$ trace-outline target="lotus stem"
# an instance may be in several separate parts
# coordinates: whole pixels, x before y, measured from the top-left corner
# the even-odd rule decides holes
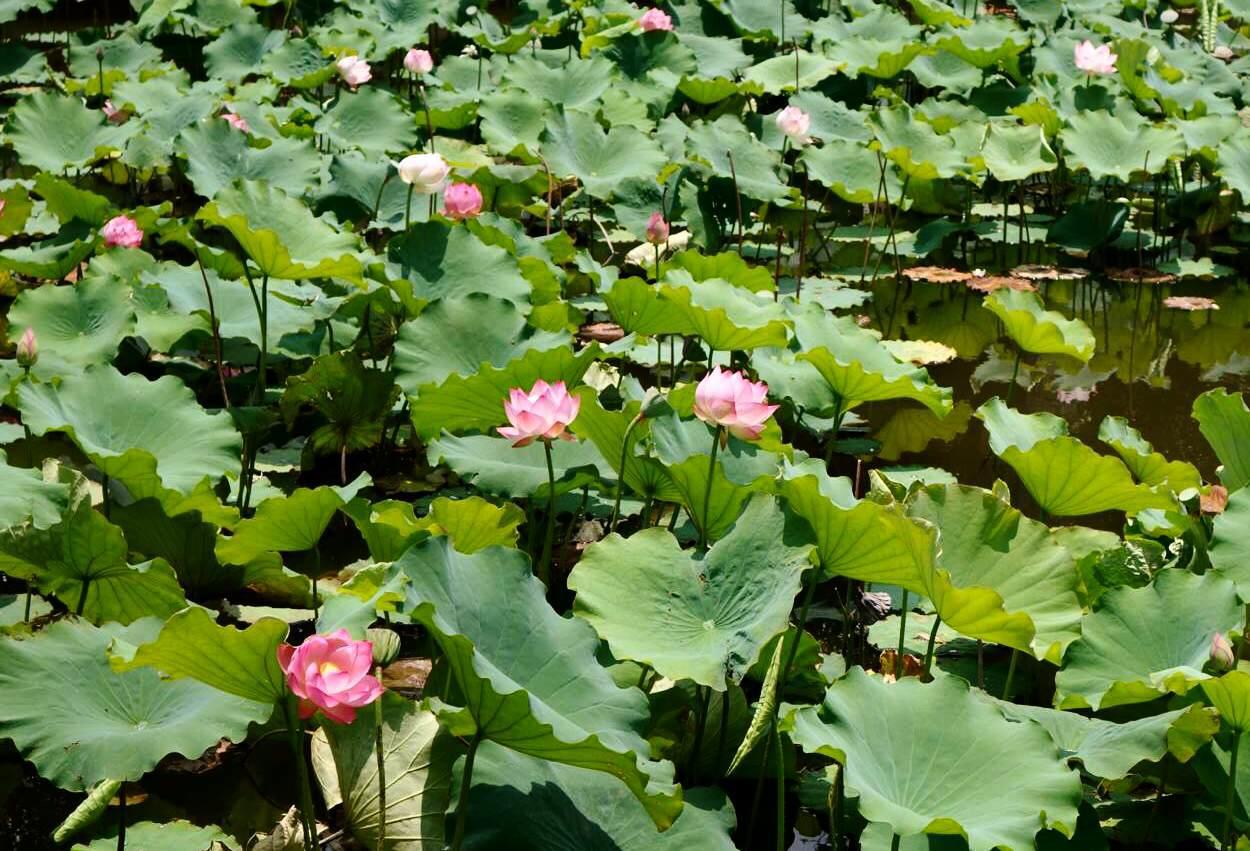
[[[721,775],[725,747],[727,736],[730,707],[730,693],[727,686],[727,690],[720,695],[718,742],[716,754],[715,769],[717,776]]]
[[[1221,848],[1226,851],[1232,848],[1232,815],[1235,802],[1236,791],[1237,763],[1242,732],[1238,730],[1234,730],[1234,737],[1230,754],[1228,780],[1225,802],[1225,808]]]
[[[1006,680],[1002,694],[1002,699],[1005,701],[1010,699],[1011,689],[1018,662],[1019,652],[1016,648],[1012,648],[1012,651]]]
[[[1022,350],[1018,345],[1014,362],[1012,373],[1007,393],[1006,404],[1010,405],[1017,383],[1018,374],[1022,357]]]
[[[414,192],[414,184],[409,184],[406,200],[406,204],[404,226],[405,233],[409,230],[411,218],[411,213],[412,199]],[[407,274],[406,267],[404,273]]]
[[[543,440],[546,463],[548,473],[549,497],[546,527],[542,554],[539,561],[539,578],[549,589],[551,584],[551,566],[556,508],[555,476],[551,444],[551,440]]]
[[[895,676],[896,680],[902,677],[904,668],[903,660],[907,614],[909,605],[909,592],[905,588],[902,593],[898,645],[895,660]]]
[[[609,534],[615,531],[620,512],[620,508],[625,485],[625,471],[630,439],[634,430],[644,417],[642,410],[631,420],[625,432],[620,457],[618,487],[609,526]]]
[[[699,759],[703,741],[710,702],[711,687],[707,686],[696,686],[696,723],[695,736],[689,764],[690,768],[690,782],[691,786],[696,784],[698,777]]]
[[[215,363],[224,405],[227,410],[231,407],[225,376],[219,325],[215,309],[215,303],[210,284],[198,248],[196,252],[196,259],[205,290],[214,347]]]
[[[785,762],[780,731],[775,717],[772,723],[772,733],[775,740],[777,782],[776,780],[777,816],[776,851],[786,851],[785,807]]]
[[[699,549],[706,552],[708,546],[708,534],[710,503],[710,499],[717,455],[724,427],[718,425],[715,430],[709,461],[708,476],[705,488],[702,509],[702,516],[699,523]]]
[[[810,606],[814,596],[815,588],[818,583],[815,577],[808,584],[804,593],[794,640],[785,660],[778,683],[779,690],[784,689],[784,685],[788,680],[789,673],[797,654],[801,637],[804,632]],[[784,640],[784,632],[781,640]]]
[[[938,630],[941,624],[941,617],[935,615],[934,623],[929,636],[924,663],[924,672],[926,676],[930,675],[932,662],[934,657],[935,643]]]
[[[901,843],[901,836],[898,834],[893,834],[891,842],[891,851],[899,851]]]
[[[461,851],[467,818],[468,802],[472,775],[476,753],[482,738],[480,730],[471,739],[465,760],[458,799],[454,835],[450,851]]]
[[[388,167],[377,193],[371,214],[369,223],[376,221],[380,209],[380,205],[384,190],[392,175],[392,170]]]
[[[303,829],[305,848],[316,849],[317,833],[315,825],[315,812],[306,755],[303,740],[303,724],[299,716],[297,700],[293,694],[289,694],[283,703],[286,719],[289,739],[295,761],[300,800],[300,812]]]
[[[76,606],[75,615],[79,617],[83,616],[90,586],[91,577],[88,574],[83,580],[81,587],[79,599]]]
[[[376,844],[376,851],[384,851],[387,820],[386,789],[386,777],[383,744],[383,734],[384,724],[382,704],[382,700],[380,696],[374,703],[375,729],[375,755],[376,761],[379,793],[378,797],[379,807],[379,823]],[[376,665],[374,674],[380,684],[382,677],[382,665]]]
[[[119,804],[118,819],[117,851],[124,851],[126,842],[126,829],[127,825],[126,812],[126,804],[125,785],[123,784],[118,791]]]

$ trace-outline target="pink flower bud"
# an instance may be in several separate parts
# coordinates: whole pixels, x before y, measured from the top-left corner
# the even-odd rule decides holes
[[[666,243],[669,238],[670,232],[670,225],[664,218],[661,212],[657,211],[652,213],[646,225],[646,238],[647,242],[653,245],[662,245]]]
[[[106,100],[102,108],[107,120],[111,123],[120,125],[126,121],[129,115],[125,110],[116,108],[110,100]]]
[[[1209,656],[1212,666],[1218,670],[1223,671],[1232,669],[1236,664],[1236,655],[1230,642],[1223,633],[1217,632],[1212,639]]]
[[[1113,53],[1107,44],[1095,46],[1089,39],[1077,44],[1074,51],[1076,67],[1087,74],[1114,74],[1116,70],[1117,55]]]
[[[440,155],[431,153],[411,155],[394,164],[403,182],[412,186],[415,193],[422,194],[434,194],[443,188],[451,171],[450,167]]]
[[[580,407],[580,398],[569,394],[563,381],[550,385],[540,378],[527,393],[520,388],[511,388],[509,400],[503,406],[511,426],[498,428],[499,433],[513,442],[514,447],[525,446],[537,439],[549,441],[558,438],[573,440],[573,436],[565,431],[567,426],[577,418]]]
[[[21,336],[16,347],[16,358],[18,365],[24,369],[29,369],[35,365],[38,359],[38,349],[36,337],[34,330],[28,327]]]
[[[422,75],[430,73],[434,66],[434,61],[432,55],[426,50],[418,48],[411,48],[406,54],[403,61],[405,68],[410,72],[414,74]]]
[[[352,640],[345,628],[326,635],[313,635],[297,648],[283,642],[277,649],[277,656],[291,690],[300,700],[300,716],[307,719],[319,708],[327,717],[347,725],[355,719],[356,709],[370,704],[380,696],[383,690],[378,680],[369,673],[372,665],[372,646],[370,642]]]
[[[656,31],[673,31],[673,24],[670,16],[662,10],[658,8],[649,8],[638,20],[638,24],[641,30],[645,32]]]
[[[444,202],[443,215],[455,220],[461,220],[477,216],[482,211],[483,201],[482,193],[476,185],[469,183],[453,183],[447,187],[444,193]]]
[[[100,231],[107,247],[121,246],[127,248],[136,248],[141,244],[144,233],[139,227],[136,221],[124,215],[119,215],[109,220]]]
[[[744,440],[753,440],[759,437],[766,422],[779,406],[767,404],[768,386],[762,382],[752,382],[741,372],[722,371],[720,367],[716,367],[701,380],[696,388],[694,412],[699,419],[711,425],[725,427],[733,435]]]
[[[808,139],[808,132],[810,128],[810,115],[798,107],[788,106],[777,114],[775,121],[779,129],[796,144],[804,144]]]
[[[250,127],[245,119],[241,116],[233,112],[227,111],[221,117],[234,128],[246,134],[250,133]]]
[[[353,89],[371,80],[371,69],[368,63],[355,55],[349,55],[338,60],[336,64],[340,77],[347,85]]]

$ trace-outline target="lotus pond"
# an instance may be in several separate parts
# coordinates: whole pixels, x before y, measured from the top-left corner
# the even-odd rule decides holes
[[[0,850],[289,851],[623,851],[1250,848],[1250,412],[1243,394],[1250,361],[1250,1],[1236,0],[679,0],[650,7],[614,0],[0,0],[0,340]]]

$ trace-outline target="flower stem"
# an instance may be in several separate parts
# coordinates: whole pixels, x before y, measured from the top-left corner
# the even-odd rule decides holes
[[[549,498],[546,527],[543,548],[538,567],[540,580],[549,588],[551,584],[551,567],[556,509],[555,475],[552,454],[551,440],[543,440],[548,475],[549,493]]]
[[[1006,701],[1010,699],[1011,688],[1016,670],[1019,656],[1019,651],[1012,647],[1012,651],[1007,675],[1002,695],[1002,700]]]
[[[456,813],[454,837],[451,847],[451,851],[460,851],[462,844],[466,825],[469,794],[473,769],[476,753],[482,737],[480,731],[473,736],[470,742],[463,769]]]
[[[941,616],[935,616],[934,623],[930,633],[924,663],[924,670],[926,677],[930,673],[932,663],[934,656],[936,636],[941,623]]]
[[[781,734],[775,717],[772,723],[772,734],[775,741],[777,781],[776,795],[777,799],[777,826],[776,847],[777,851],[785,851],[786,847],[785,814],[785,786],[786,782],[785,763]]]
[[[315,825],[315,813],[306,757],[303,740],[303,724],[299,716],[297,700],[293,694],[288,695],[284,703],[289,740],[291,745],[295,762],[299,789],[301,820],[303,827],[305,848],[316,849],[317,831]]]
[[[1234,730],[1234,737],[1230,754],[1227,790],[1226,789],[1225,809],[1221,848],[1225,851],[1232,848],[1232,829],[1233,810],[1235,803],[1236,792],[1237,764],[1241,734],[1240,730]]]
[[[411,215],[411,209],[412,199],[414,192],[414,184],[409,184],[409,186],[406,200],[405,219],[404,227],[405,233],[409,230]]]
[[[619,516],[622,498],[625,487],[625,473],[628,450],[630,446],[630,439],[635,428],[644,419],[641,410],[631,421],[627,427],[624,435],[620,457],[620,464],[618,474],[618,486],[612,514],[609,525],[609,533],[614,533]]]
[[[724,427],[717,426],[714,435],[712,447],[709,459],[708,477],[706,482],[702,508],[702,516],[699,520],[699,549],[706,551],[708,544],[708,535],[710,499],[714,478],[716,459]]]
[[[375,727],[375,753],[378,781],[379,823],[376,844],[376,851],[384,851],[387,821],[386,788],[386,778],[383,745],[383,734],[384,724],[382,704],[382,699],[380,696],[374,703]],[[379,664],[375,668],[374,675],[380,683],[382,678],[382,669]]]
[[[895,661],[895,676],[896,680],[902,677],[904,667],[903,662],[906,622],[909,603],[909,593],[905,588],[902,595],[898,644]]]

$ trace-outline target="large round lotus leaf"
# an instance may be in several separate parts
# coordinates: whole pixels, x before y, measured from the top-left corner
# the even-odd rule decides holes
[[[749,132],[737,117],[725,115],[715,121],[698,121],[688,128],[680,122],[671,123],[675,116],[670,116],[660,130],[661,138],[666,133],[674,134],[680,130],[684,137],[682,144],[694,166],[707,171],[712,176],[729,181],[735,177],[739,191],[748,198],[769,202],[784,198],[790,191],[778,178],[779,152],[765,145]]]
[[[609,198],[618,184],[631,178],[654,178],[665,164],[665,157],[656,144],[645,134],[631,127],[615,127],[605,132],[592,115],[581,112],[570,110],[551,118],[543,135],[542,151],[554,176],[561,177],[572,175],[584,184],[587,191],[596,198]]]
[[[1151,585],[1141,588],[1117,588],[1104,595],[1099,609],[1084,619],[1081,638],[1071,645],[1056,679],[1056,701],[1060,708],[1100,708],[1151,701],[1168,692],[1185,693],[1196,682],[1206,678],[1201,669],[1208,659],[1213,635],[1227,632],[1244,620],[1232,583],[1213,572],[1200,577],[1178,569],[1163,569]]]
[[[1214,528],[1209,551],[1210,560],[1215,570],[1236,585],[1239,597],[1244,600],[1250,600],[1250,489],[1244,488],[1232,494],[1224,512],[1215,518]]]
[[[1002,320],[1009,336],[1022,350],[1039,354],[1062,354],[1087,362],[1093,355],[1096,342],[1093,334],[1085,323],[1077,319],[1069,319],[1058,312],[1046,310],[1040,298],[1036,293],[1005,288],[990,293],[983,305]]]
[[[52,237],[9,249],[0,254],[0,268],[35,278],[60,280],[81,264],[94,250],[95,235],[92,228],[84,222],[71,222],[63,227]]]
[[[434,537],[413,545],[394,565],[407,576],[405,611],[426,627],[440,644],[465,705],[463,709],[439,703],[435,708],[445,726],[457,736],[478,735],[532,756],[605,772],[618,777],[641,802],[658,826],[668,827],[680,812],[680,793],[671,786],[671,764],[649,762],[650,747],[641,734],[648,716],[646,699],[637,689],[619,687],[596,659],[597,637],[585,621],[561,618],[546,602],[544,586],[533,576],[528,557],[513,548],[491,547],[469,556],[457,553],[446,538]]]
[[[382,88],[365,87],[353,92],[342,91],[335,104],[314,124],[314,129],[328,139],[336,150],[355,148],[373,158],[382,158],[405,151],[411,147],[415,137],[416,126],[397,99]]]
[[[351,232],[326,219],[317,217],[297,199],[263,181],[238,180],[216,194],[213,200],[196,214],[196,220],[227,229],[261,273],[270,277],[295,280],[331,276],[353,279],[360,277],[361,265],[355,254],[358,244]]]
[[[530,349],[550,349],[570,344],[569,334],[538,331],[527,324],[524,314],[513,302],[483,293],[473,293],[463,297],[444,299],[430,305],[415,319],[403,324],[395,341],[394,358],[397,382],[406,393],[414,396],[422,385],[441,383],[453,374],[466,377],[475,374],[485,363],[500,368]],[[450,347],[444,344],[449,340],[457,340],[457,345]]]
[[[263,148],[250,146],[248,135],[238,131],[220,117],[210,117],[182,130],[175,143],[175,149],[185,162],[187,175],[198,194],[210,199],[236,179],[263,180],[284,191],[297,195],[303,193],[320,168],[320,156],[304,143],[280,137]]]
[[[1013,468],[1039,505],[1052,516],[1078,516],[1112,510],[1121,510],[1131,514],[1150,508],[1169,509],[1175,504],[1170,496],[1135,482],[1125,464],[1117,458],[1100,455],[1075,438],[1068,436],[1066,422],[1051,414],[1021,414],[995,397],[977,409],[976,416],[983,420],[990,435],[990,449]]]
[[[857,140],[834,139],[818,147],[812,146],[805,149],[801,155],[800,160],[813,179],[826,186],[842,199],[854,204],[872,204],[883,194],[881,187],[881,164],[876,153]],[[885,191],[893,200],[901,197],[902,183],[894,164],[887,164],[885,171]]]
[[[443,221],[431,221],[412,225],[407,232],[392,239],[387,248],[388,267],[393,275],[411,283],[411,297],[424,301],[465,297],[474,293],[485,293],[520,304],[528,303],[532,287],[522,274],[516,259],[504,248],[484,242],[467,228],[454,227]],[[427,203],[421,198],[415,198],[413,204]]]
[[[91,163],[111,148],[120,148],[133,130],[125,125],[119,126],[108,123],[101,111],[88,109],[78,97],[41,91],[20,100],[11,111],[5,135],[23,163],[58,175],[72,168],[81,168]]]
[[[278,48],[286,39],[286,32],[276,29],[272,30],[255,22],[237,24],[224,32],[220,37],[203,48],[204,57],[209,73],[214,77],[237,82],[257,72],[259,66],[266,56]]]
[[[1146,121],[1134,110],[1118,110],[1114,111],[1088,110],[1074,113],[1068,117],[1068,125],[1059,135],[1069,154],[1067,161],[1073,168],[1085,168],[1096,181],[1111,176],[1128,183],[1134,173],[1146,170],[1153,174],[1163,171],[1169,158],[1185,153],[1184,137],[1172,126],[1157,127]]]
[[[909,107],[876,110],[868,120],[877,141],[888,158],[914,180],[948,179],[966,174],[971,171],[966,154],[960,151],[953,136],[938,134],[929,123],[919,120]]]
[[[1165,485],[1175,494],[1191,494],[1202,486],[1202,476],[1192,464],[1182,461],[1169,461],[1160,453],[1123,417],[1107,416],[1100,425],[1098,437],[1118,454],[1137,480],[1149,486]]]
[[[386,782],[386,848],[396,851],[441,851],[445,847],[444,816],[450,797],[453,761],[463,747],[452,737],[441,731],[436,715],[389,691],[381,696],[383,713],[381,742]],[[314,766],[323,789],[337,789],[342,800],[344,816],[350,833],[370,849],[376,845],[380,812],[376,746],[377,722],[372,706],[359,714],[350,726],[327,721],[322,728],[325,738],[313,739]]]
[[[1250,200],[1250,142],[1239,133],[1224,140],[1220,145],[1218,151],[1219,166],[1217,173],[1235,190],[1239,193],[1244,203]]]
[[[823,754],[845,765],[847,790],[858,793],[860,813],[869,821],[887,823],[897,836],[963,834],[971,851],[1032,849],[1037,831],[1050,826],[1070,836],[1075,826],[1082,791],[1078,774],[1067,767],[1049,737],[1038,726],[1008,722],[990,701],[975,693],[960,679],[946,676],[927,684],[912,677],[890,684],[857,668],[830,686],[821,706],[793,710],[783,723],[795,743],[806,752]]]
[[[605,57],[597,56],[586,60],[574,58],[556,67],[535,58],[522,55],[507,65],[505,83],[522,91],[569,109],[592,104],[611,86],[615,67]]]
[[[681,814],[669,829],[659,833],[644,809],[628,795],[622,794],[620,784],[603,774],[530,757],[487,742],[482,744],[474,768],[472,788],[468,800],[468,823],[463,848],[478,851],[507,848],[511,851],[732,851],[735,847],[730,836],[735,821],[732,805],[719,789],[698,788],[685,791]]]
[[[649,336],[667,334],[689,334],[694,332],[685,317],[682,307],[675,300],[662,298],[659,289],[638,278],[631,277],[616,280],[610,287],[600,293],[612,317],[625,332]]]
[[[537,150],[540,143],[540,137],[545,127],[545,117],[546,105],[542,98],[532,93],[509,86],[483,95],[479,109],[481,121],[480,129],[484,141],[494,149],[503,153],[510,153],[518,149]]]
[[[841,70],[842,63],[799,49],[797,53],[774,56],[747,69],[744,76],[745,81],[758,84],[766,93],[775,94],[785,91],[810,88]]]
[[[47,285],[22,292],[9,310],[10,336],[16,339],[28,328],[35,332],[40,350],[34,372],[42,377],[77,373],[86,366],[107,363],[113,359],[122,340],[135,332],[135,316],[127,289],[106,278],[93,278],[74,286]]]
[[[949,442],[967,431],[973,411],[966,401],[957,402],[951,412],[942,418],[926,408],[901,408],[893,413],[888,420],[875,431],[874,438],[882,445],[877,457],[889,461],[897,461],[904,454],[921,452],[933,441]]]
[[[1041,128],[1034,126],[991,123],[988,127],[982,146],[981,155],[991,173],[997,179],[1004,182],[1023,180],[1036,174],[1052,171],[1057,167],[1057,158],[1049,145]]]
[[[1221,387],[1201,394],[1193,403],[1193,414],[1204,437],[1214,450],[1222,465],[1219,471],[1220,479],[1231,492],[1250,484],[1250,411],[1242,394],[1231,394]]]
[[[608,643],[616,658],[644,662],[671,680],[688,679],[722,692],[728,679],[739,682],[766,642],[785,630],[811,549],[805,530],[789,523],[771,497],[756,497],[728,533],[701,556],[682,549],[674,535],[662,529],[645,529],[627,539],[615,534],[589,547],[567,581],[570,589],[576,592],[575,613],[589,621]]]
[[[203,851],[222,848],[232,851],[238,847],[232,837],[215,827],[202,827],[186,821],[175,821],[166,823],[140,822],[126,826],[125,847],[128,851]],[[103,826],[95,831],[96,838],[84,844],[78,843],[73,846],[73,851],[114,851],[118,846],[116,821],[110,817]]]
[[[64,431],[104,473],[124,483],[135,493],[155,483],[187,494],[206,477],[215,478],[238,471],[241,440],[226,412],[210,414],[198,406],[194,394],[178,379],[168,374],[152,382],[138,374],[124,375],[109,366],[90,368],[85,373],[65,377],[59,385],[24,383],[19,391],[19,405],[25,422],[36,436],[51,431]]]
[[[1208,699],[1218,711],[1222,719],[1239,734],[1250,730],[1250,673],[1238,670],[1232,670],[1218,678],[1204,681],[1201,686]]]
[[[510,441],[500,436],[476,435],[461,437],[445,434],[428,442],[427,456],[432,464],[446,464],[459,476],[483,492],[513,497],[531,497],[538,493],[547,494],[549,481],[545,451],[541,441],[515,448]],[[559,442],[552,445],[552,463],[556,478],[557,494],[577,489],[598,479],[600,470],[606,472],[611,468],[592,442]]]
[[[7,462],[0,462],[0,529],[9,529],[29,521],[36,529],[45,529],[59,522],[70,502],[70,486],[57,481],[49,481],[38,471],[11,466]]]
[[[63,788],[82,791],[105,779],[137,780],[169,753],[178,753],[193,759],[223,738],[239,741],[246,737],[249,724],[266,721],[273,706],[229,695],[201,683],[165,681],[152,669],[115,674],[110,668],[108,654],[113,640],[133,645],[153,639],[163,626],[161,620],[149,617],[125,627],[110,623],[100,629],[81,622],[61,621],[24,640],[0,640],[0,686],[6,709],[0,719],[0,735],[12,738],[25,757],[35,764],[41,776]]]
[[[1036,631],[1030,646],[1020,648],[1057,663],[1066,647],[1079,636],[1082,610],[1078,592],[1080,584],[1075,557],[1053,537],[1047,526],[1027,518],[994,492],[960,485],[933,485],[919,491],[909,500],[908,513],[935,525],[939,533],[938,568],[949,572],[952,583],[960,587],[979,586],[991,588],[1002,597],[1005,611],[1026,613]]]
[[[672,271],[665,277],[665,285],[661,290],[661,299],[672,303],[683,318],[683,323],[715,351],[744,351],[761,347],[784,347],[787,342],[784,310],[768,294],[751,292],[719,279],[695,281],[684,271]]]

